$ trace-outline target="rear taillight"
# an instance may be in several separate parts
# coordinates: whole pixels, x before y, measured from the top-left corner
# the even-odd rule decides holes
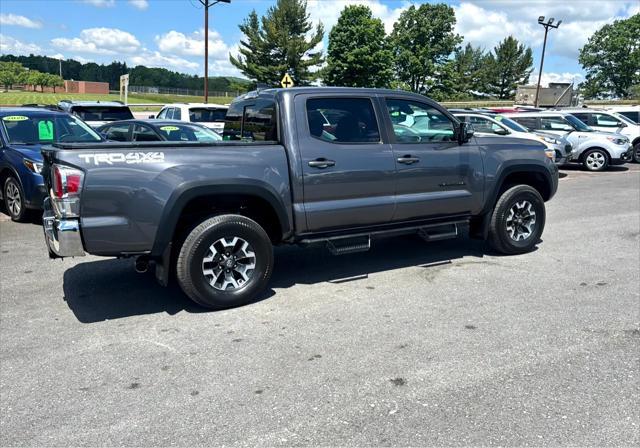
[[[84,173],[77,169],[65,166],[54,164],[51,169],[51,189],[50,194],[56,214],[61,217],[79,217],[80,194],[84,177]]]

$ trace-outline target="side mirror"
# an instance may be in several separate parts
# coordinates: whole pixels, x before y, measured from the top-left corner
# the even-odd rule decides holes
[[[494,134],[503,136],[508,135],[509,135],[509,131],[503,128],[499,128],[494,131]]]
[[[628,126],[627,124],[623,122],[619,122],[619,126],[620,128],[624,128]]]
[[[155,119],[156,118],[155,115],[149,115],[148,118],[151,119]]]
[[[474,134],[473,126],[470,123],[460,122],[457,134],[459,146],[469,141]]]

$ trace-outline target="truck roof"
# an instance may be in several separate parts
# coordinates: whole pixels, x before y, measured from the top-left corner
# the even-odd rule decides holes
[[[119,101],[102,101],[96,100],[92,101],[82,100],[81,101],[75,100],[60,100],[59,105],[63,107],[76,106],[84,106],[82,107],[91,106],[97,106],[120,107],[129,107],[123,103]]]
[[[234,101],[238,101],[258,97],[274,97],[282,95],[309,94],[319,93],[326,94],[342,94],[369,95],[373,96],[378,95],[394,95],[413,96],[422,99],[426,98],[432,101],[429,97],[416,93],[403,90],[395,89],[368,88],[348,87],[333,87],[303,86],[305,87],[281,88],[268,88],[249,92],[236,98]]]

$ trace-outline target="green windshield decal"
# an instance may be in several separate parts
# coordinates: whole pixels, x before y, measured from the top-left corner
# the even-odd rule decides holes
[[[173,126],[162,126],[164,127],[160,127],[160,130],[167,132],[175,131],[179,130],[179,127]]]
[[[496,115],[495,118],[496,121],[500,122],[503,118],[502,116],[498,115]]]
[[[53,129],[53,121],[43,120],[38,123],[38,130],[39,140],[53,140],[54,136]]]
[[[24,116],[6,116],[2,118],[4,122],[5,121],[12,122],[19,121],[23,121],[28,120],[28,117]]]

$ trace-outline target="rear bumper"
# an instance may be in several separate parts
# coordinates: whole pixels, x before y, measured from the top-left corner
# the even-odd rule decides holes
[[[78,220],[74,219],[61,219],[55,216],[49,198],[45,198],[44,203],[43,226],[45,239],[48,249],[50,258],[59,258],[81,256],[85,255],[80,232],[80,226]]]

